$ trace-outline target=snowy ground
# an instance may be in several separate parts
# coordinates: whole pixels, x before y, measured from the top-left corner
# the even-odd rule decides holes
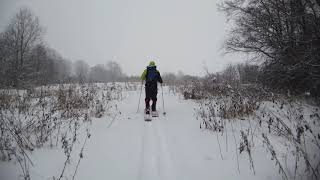
[[[166,179],[187,180],[199,179],[203,180],[222,179],[243,179],[247,180],[254,179],[282,179],[278,173],[273,161],[270,161],[270,157],[260,143],[255,144],[253,155],[256,175],[251,171],[248,156],[244,153],[239,156],[240,174],[237,169],[236,148],[230,132],[218,135],[207,130],[200,129],[199,124],[194,115],[195,103],[189,100],[184,100],[177,95],[170,94],[165,91],[164,98],[167,115],[163,116],[161,94],[158,95],[158,108],[160,116],[147,123],[143,119],[143,93],[140,108],[140,112],[136,114],[139,92],[135,91],[125,91],[123,95],[123,100],[117,104],[118,109],[112,114],[99,119],[94,119],[89,127],[91,135],[84,148],[84,157],[81,161],[75,178],[80,180],[97,179],[134,179],[141,180]],[[58,147],[53,149],[48,147],[36,150],[31,156],[34,166],[30,167],[31,180],[37,180],[51,179],[60,175],[65,159],[62,149]],[[13,162],[0,162],[0,180],[21,179],[18,164]],[[80,138],[63,179],[72,179],[78,159],[80,150],[84,142],[84,138]],[[219,138],[221,149],[221,154],[217,139]],[[228,146],[223,142],[229,141]],[[224,136],[228,134],[228,139]]]

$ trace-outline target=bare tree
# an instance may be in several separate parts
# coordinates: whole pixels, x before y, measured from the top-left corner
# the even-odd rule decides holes
[[[106,68],[105,69],[104,65],[97,65],[92,67],[91,66],[89,74],[89,78],[91,82],[107,82],[107,78],[108,74]]]
[[[6,71],[8,63],[7,64],[8,58],[9,58],[8,53],[5,49],[4,33],[0,33],[0,65],[1,63],[0,70],[0,87],[5,86],[6,82]]]
[[[108,80],[113,81],[120,81],[123,77],[124,76],[122,70],[121,66],[116,62],[114,61],[109,61],[106,66],[108,71]]]
[[[240,76],[240,83],[243,84],[248,84],[257,83],[257,79],[259,74],[259,67],[257,65],[245,63],[244,64],[240,63],[242,64],[237,64],[237,68]]]
[[[42,27],[40,26],[38,18],[32,14],[30,10],[26,8],[21,8],[19,11],[11,21],[9,25],[3,34],[4,47],[7,52],[11,54],[12,62],[11,60],[10,67],[11,67],[8,73],[12,74],[11,75],[12,85],[15,87],[19,87],[24,77],[25,66],[24,66],[31,52],[33,47],[41,40],[41,36],[43,31]]]
[[[48,48],[46,47],[42,44],[38,44],[31,50],[31,54],[24,66],[25,66],[25,69],[29,69],[28,73],[26,71],[26,75],[29,79],[28,83],[29,82],[33,84],[30,85],[45,85],[49,83],[52,78],[54,72],[53,71],[53,60],[48,57]]]
[[[266,85],[281,89],[288,89],[297,93],[300,93],[305,91],[320,92],[320,30],[320,5],[318,0],[225,0],[221,8],[235,24],[225,44],[226,52],[239,52],[250,53],[264,62],[260,79]],[[320,93],[313,95],[320,96]]]
[[[225,82],[225,83],[229,84],[233,86],[235,86],[239,85],[240,81],[240,75],[238,70],[235,65],[232,65],[230,63],[222,73],[223,78]]]
[[[89,70],[89,65],[85,62],[83,60],[79,60],[74,63],[75,73],[77,79],[79,83],[83,83],[87,81]]]
[[[175,74],[173,73],[164,73],[162,76],[162,77],[164,81],[164,83],[165,81],[167,85],[172,85],[170,86],[176,85],[177,78]]]

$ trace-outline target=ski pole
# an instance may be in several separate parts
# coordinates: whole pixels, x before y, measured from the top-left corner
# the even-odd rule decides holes
[[[140,101],[142,92],[143,80],[141,83],[140,93],[139,100],[138,104],[137,113],[139,112]]]
[[[163,91],[163,87],[161,83],[162,94],[162,98],[163,110],[163,115],[167,115],[166,114],[164,106],[164,102]]]

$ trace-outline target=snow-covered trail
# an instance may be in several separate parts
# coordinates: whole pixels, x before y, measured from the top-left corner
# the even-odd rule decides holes
[[[123,101],[118,104],[119,114],[114,118],[96,119],[91,129],[92,137],[87,145],[85,153],[88,156],[83,159],[77,177],[80,179],[86,179],[90,178],[99,179],[103,178],[108,179],[137,179],[142,180],[159,179],[177,179],[175,173],[175,167],[173,164],[172,152],[168,144],[168,138],[170,137],[166,132],[167,121],[168,119],[161,114],[160,117],[155,118],[150,122],[145,122],[143,118],[143,98],[141,101],[140,111],[138,114],[136,111],[139,96],[138,92],[125,92]],[[162,101],[159,101],[159,106],[162,105]],[[159,107],[160,114],[163,110]]]
[[[155,180],[166,179],[170,180],[179,179],[189,180],[200,179],[204,180],[221,179],[278,179],[281,177],[273,173],[278,171],[272,165],[265,169],[265,164],[259,165],[257,162],[256,171],[258,176],[253,174],[249,167],[249,163],[246,156],[240,157],[240,165],[241,173],[238,174],[235,151],[235,146],[229,145],[228,152],[222,142],[223,160],[221,158],[219,147],[216,139],[216,135],[206,130],[200,130],[199,124],[194,115],[194,110],[195,104],[191,101],[184,100],[176,95],[165,93],[165,105],[167,116],[163,116],[161,93],[158,94],[158,103],[159,117],[155,118],[150,122],[144,122],[142,113],[143,105],[143,94],[141,101],[140,112],[136,113],[137,104],[139,96],[139,92],[132,91],[130,92],[124,92],[125,99],[117,105],[120,111],[115,119],[111,118],[103,119],[97,119],[91,130],[93,136],[87,146],[85,152],[86,156],[81,164],[77,177],[79,179],[120,179]],[[272,163],[266,155],[257,155],[257,161]],[[220,136],[220,141],[224,142],[224,137]],[[228,141],[233,141],[230,136]]]
[[[269,157],[265,155],[262,147],[255,147],[261,150],[261,154],[254,154],[256,175],[253,174],[249,167],[249,163],[246,154],[241,154],[239,158],[241,174],[237,170],[237,164],[234,143],[229,143],[233,141],[230,131],[229,133],[228,151],[225,144],[225,136],[218,135],[221,145],[223,161],[221,157],[216,134],[199,128],[199,121],[196,120],[194,113],[195,103],[189,100],[184,100],[177,95],[169,94],[166,90],[164,96],[167,115],[163,115],[161,92],[158,95],[158,103],[159,117],[155,118],[150,122],[145,122],[143,116],[143,93],[141,99],[140,112],[136,113],[139,96],[139,92],[135,91],[123,92],[124,99],[116,104],[120,112],[116,112],[112,115],[98,119],[94,119],[90,127],[91,137],[88,141],[84,149],[84,157],[81,162],[75,178],[79,180],[119,179],[124,180],[192,180],[199,179],[203,180],[222,179],[281,179],[277,173],[277,171]],[[59,148],[57,149],[41,149],[33,154],[33,158],[35,166],[30,168],[31,179],[52,179],[52,175],[57,177],[60,173],[65,157]],[[65,178],[72,179],[75,165],[78,159],[78,155],[76,154],[70,163],[71,167],[65,174]],[[13,175],[0,176],[3,180],[16,179],[17,174]],[[12,165],[6,165],[1,168],[5,167],[12,170]],[[74,153],[78,153],[80,149],[76,149]]]

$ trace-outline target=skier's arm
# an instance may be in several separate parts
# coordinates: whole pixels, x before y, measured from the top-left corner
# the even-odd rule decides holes
[[[147,70],[145,69],[142,74],[140,78],[142,81],[146,80],[146,78]]]

